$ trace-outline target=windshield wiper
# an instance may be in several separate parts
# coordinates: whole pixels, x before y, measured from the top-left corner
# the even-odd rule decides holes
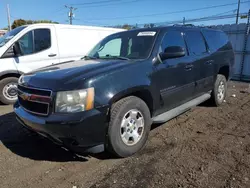
[[[85,56],[80,59],[87,59],[85,60],[92,59],[98,59],[96,57],[90,56]]]
[[[107,54],[106,57],[111,58],[123,60],[131,60],[129,58],[121,56],[114,56]]]

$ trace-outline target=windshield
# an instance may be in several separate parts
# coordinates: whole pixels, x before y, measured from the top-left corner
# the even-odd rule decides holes
[[[0,38],[0,47],[4,46],[4,45],[16,35],[26,27],[27,26],[21,26],[19,27],[18,27],[12,30],[11,31],[6,33],[5,35]]]
[[[110,58],[114,58],[135,59],[145,59],[150,55],[155,39],[156,35],[156,31],[139,31],[133,30],[135,31],[129,31],[113,34],[105,38],[101,41],[92,49],[88,55],[88,57],[93,58],[103,59]]]

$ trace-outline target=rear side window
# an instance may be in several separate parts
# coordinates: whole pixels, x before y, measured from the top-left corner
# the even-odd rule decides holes
[[[206,53],[207,51],[204,39],[201,33],[202,32],[196,31],[186,31],[185,33],[185,37],[186,41],[189,51],[190,54],[199,55]]]
[[[184,48],[185,50],[186,48],[185,43],[181,32],[177,31],[168,31],[165,35],[162,41],[161,47],[163,51],[168,47],[173,46],[179,46]]]
[[[212,51],[216,51],[225,46],[226,44],[227,46],[228,41],[228,37],[225,33],[221,31],[205,30],[204,29],[203,34],[208,44],[210,50]]]
[[[34,50],[35,52],[39,52],[43,50],[48,49],[51,45],[51,39],[50,30],[48,29],[37,29],[35,30],[34,31],[34,45],[35,49]]]

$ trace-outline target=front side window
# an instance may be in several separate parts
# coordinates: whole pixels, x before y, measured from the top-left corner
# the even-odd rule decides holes
[[[49,48],[50,48],[51,44],[51,40],[50,31],[49,29],[36,29],[32,31],[30,31],[20,38],[18,41],[22,55],[27,55],[40,52]]]
[[[88,56],[101,59],[108,58],[124,57],[130,59],[146,59],[150,55],[156,36],[156,31],[139,31],[133,30],[135,31],[128,31],[114,34],[109,36],[105,38],[101,41],[92,49],[88,55]]]
[[[161,47],[163,51],[168,47],[173,46],[179,46],[185,49],[186,49],[185,43],[181,32],[177,31],[168,31],[165,35],[162,41]]]
[[[28,55],[34,53],[33,42],[33,33],[34,32],[30,31],[27,33],[18,40],[19,46],[20,46],[21,54],[24,55]]]
[[[201,55],[207,52],[207,51],[204,39],[201,33],[202,32],[196,31],[186,31],[185,33],[185,37],[187,44],[187,45],[189,49],[189,53],[192,54],[197,55]]]

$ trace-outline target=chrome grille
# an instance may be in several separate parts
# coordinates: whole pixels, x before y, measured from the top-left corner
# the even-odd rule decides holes
[[[39,115],[46,116],[49,114],[50,109],[50,105],[52,101],[52,91],[44,89],[33,88],[20,85],[18,85],[18,100],[20,105],[27,111],[31,113]]]

